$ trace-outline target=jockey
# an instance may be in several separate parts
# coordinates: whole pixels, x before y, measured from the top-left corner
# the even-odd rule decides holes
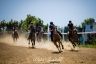
[[[12,37],[16,36],[14,37],[19,38],[18,32],[16,28],[13,28]]]
[[[62,35],[57,29],[57,27],[52,23],[54,22],[50,22],[49,31],[50,29],[51,35],[51,41],[53,41],[53,36],[52,38],[53,34],[53,30],[56,29],[57,33],[61,36],[62,39]]]
[[[68,28],[69,32],[73,30],[74,28],[72,21],[69,21]]]
[[[69,35],[68,36],[70,42],[70,38],[73,37],[72,35],[74,27],[72,21],[69,21],[68,28],[68,33]]]
[[[17,32],[17,31],[16,27],[13,27],[13,33]]]
[[[50,35],[51,37],[51,41],[53,41],[53,36],[52,38],[53,34],[53,30],[55,26],[53,23],[54,22],[50,22],[49,28],[51,35]]]
[[[30,33],[35,33],[35,27],[32,22],[29,27]]]
[[[29,35],[28,39],[30,39],[32,35],[35,35],[35,27],[32,22],[29,27],[30,32]]]
[[[40,27],[37,23],[36,28],[36,30],[37,34],[41,32],[41,25]]]

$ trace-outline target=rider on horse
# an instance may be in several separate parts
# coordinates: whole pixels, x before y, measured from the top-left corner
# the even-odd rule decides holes
[[[37,34],[38,36],[41,31],[41,25],[40,27],[37,23],[36,28],[36,29]]]
[[[18,39],[19,37],[16,27],[14,27],[13,30],[12,36],[14,41]]]
[[[15,36],[16,34],[18,38],[18,35],[17,28],[15,27],[13,27],[13,33]]]
[[[42,37],[42,33],[43,35],[42,31],[42,27],[38,24],[36,26],[36,37],[38,42],[40,42]]]
[[[69,31],[69,32],[73,30],[74,27],[72,21],[69,21],[68,27]]]
[[[35,39],[35,27],[32,22],[29,27],[30,32],[29,35],[28,39],[32,39],[31,38],[33,35]]]
[[[49,31],[50,29],[51,36],[50,34],[51,38],[51,41],[53,41],[53,31],[55,28],[57,32],[62,38],[62,34],[57,30],[55,24],[54,26],[53,22],[50,22]]]
[[[72,21],[69,21],[68,28],[69,34],[68,38],[69,36],[69,42],[70,40],[70,35],[71,37],[73,32],[74,26],[73,24]]]

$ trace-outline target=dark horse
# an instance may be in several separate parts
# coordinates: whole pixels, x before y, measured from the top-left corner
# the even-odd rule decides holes
[[[29,43],[28,42],[29,46],[31,41],[32,44],[33,49],[35,45],[35,33],[34,32],[30,32],[28,37]]]
[[[14,30],[12,34],[13,40],[14,42],[17,41],[17,40],[19,37],[17,30]]]
[[[38,42],[41,42],[43,36],[43,32],[41,31],[36,33],[36,37]]]
[[[53,38],[53,42],[56,47],[60,53],[61,51],[62,53],[62,49],[64,49],[64,47],[61,40],[61,37],[57,31],[56,29],[57,28],[53,29],[53,36],[52,34]]]
[[[78,41],[78,37],[77,30],[75,28],[72,30],[70,30],[68,36],[69,40],[72,44],[74,48],[78,45],[79,45]]]

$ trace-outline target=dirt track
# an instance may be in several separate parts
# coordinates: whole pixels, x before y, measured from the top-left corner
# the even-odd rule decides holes
[[[7,38],[1,39],[0,40],[0,64],[96,64],[96,49],[94,48],[80,48],[78,52],[77,51],[73,51],[65,50],[61,53],[57,53],[56,50],[55,50],[56,48],[51,44],[52,45],[47,44],[47,45],[43,43],[45,46],[45,47],[41,44],[36,45],[38,46],[38,45],[41,47],[38,47],[35,49],[30,48],[26,47],[25,41],[23,40],[22,39],[17,42],[13,43],[10,38],[8,40],[8,36]],[[23,44],[21,44],[22,40],[23,42]],[[49,45],[48,47],[46,46]],[[54,47],[55,49],[53,49]],[[20,44],[20,47],[19,45]],[[17,46],[14,46],[15,45]]]

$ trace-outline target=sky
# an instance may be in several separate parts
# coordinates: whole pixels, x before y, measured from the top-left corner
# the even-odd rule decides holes
[[[84,20],[85,19],[90,18],[94,18],[96,21],[96,0],[0,0],[0,21],[4,19],[8,21],[11,20],[11,19],[20,21],[22,19],[24,20],[26,18],[27,14],[32,14],[30,15],[35,16],[41,18],[44,22],[44,24],[50,23],[50,21],[54,22],[55,25],[62,27],[67,26],[69,20],[71,20],[72,21],[74,25],[79,26]]]

